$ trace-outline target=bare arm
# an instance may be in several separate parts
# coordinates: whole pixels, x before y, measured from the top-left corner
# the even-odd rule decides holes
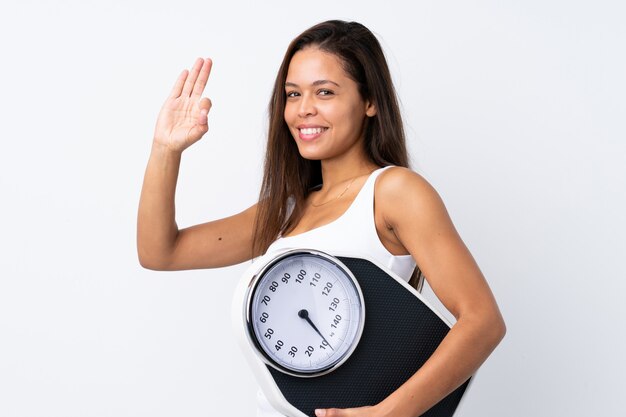
[[[389,234],[414,257],[435,293],[457,321],[433,354],[419,370],[401,386],[380,403],[372,407],[320,410],[316,415],[328,417],[417,417],[425,412],[468,379],[486,359],[504,336],[505,326],[492,292],[473,258],[456,231],[438,194],[425,180],[415,173],[403,168],[392,168],[381,174],[376,185],[376,211],[382,214]]]
[[[202,137],[208,130],[207,118],[212,102],[207,98],[201,98],[209,76],[212,63],[208,60],[198,59],[190,72],[183,70],[162,108],[157,121],[150,158],[146,170],[139,205],[137,227],[137,245],[139,260],[142,266],[150,269],[169,270],[208,268],[231,265],[251,258],[252,234],[256,205],[236,215],[180,230],[175,221],[175,193],[182,152]]]
[[[386,399],[384,405],[388,415],[407,416],[419,416],[468,379],[487,358],[505,334],[505,325],[494,297],[481,271],[467,248],[459,236],[438,194],[422,177],[406,169],[397,168],[386,177],[380,177],[384,182],[381,191],[382,201],[394,203],[384,205],[385,220],[404,247],[413,255],[436,295],[457,320],[451,330],[431,357],[407,382]]]

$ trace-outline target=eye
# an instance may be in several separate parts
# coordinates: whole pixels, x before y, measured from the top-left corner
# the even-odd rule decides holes
[[[300,95],[298,92],[294,91],[287,91],[286,93],[286,97],[289,98],[291,98],[296,97]]]
[[[317,91],[320,96],[327,96],[335,94],[332,91],[328,89],[321,89]]]

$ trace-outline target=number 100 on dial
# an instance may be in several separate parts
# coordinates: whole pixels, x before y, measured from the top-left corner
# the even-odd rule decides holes
[[[265,363],[281,371],[295,376],[312,377],[330,372],[345,362],[355,349],[362,333],[365,315],[362,292],[353,274],[339,260],[324,253],[312,250],[298,250],[284,253],[269,262],[253,279],[247,294],[247,322],[248,336]]]

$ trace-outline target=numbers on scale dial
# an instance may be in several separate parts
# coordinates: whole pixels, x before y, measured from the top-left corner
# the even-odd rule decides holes
[[[294,262],[286,262],[267,276],[268,280],[259,294],[256,310],[257,311],[259,335],[263,335],[262,343],[279,363],[303,368],[322,366],[347,350],[345,339],[350,339],[351,319],[356,307],[349,300],[354,297],[335,272],[318,262],[309,263],[302,260]],[[303,297],[296,295],[305,288],[310,288],[311,294]],[[306,319],[298,313],[307,310]],[[309,319],[308,310],[312,313]],[[293,314],[290,308],[295,308]]]
[[[312,278],[311,283],[310,281],[310,286],[311,286],[315,287],[317,283],[318,283],[321,278],[321,276],[320,274],[316,272]]]

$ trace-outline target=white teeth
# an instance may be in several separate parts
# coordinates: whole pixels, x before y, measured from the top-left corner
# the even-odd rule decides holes
[[[304,128],[300,129],[301,133],[306,135],[319,134],[324,130],[326,130],[323,128]]]

